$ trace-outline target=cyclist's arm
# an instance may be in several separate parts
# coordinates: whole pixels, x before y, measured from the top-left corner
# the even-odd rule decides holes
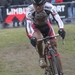
[[[49,12],[50,10],[50,12],[58,24],[59,29],[60,28],[64,28],[64,26],[63,22],[60,17],[56,10],[56,9],[52,4],[47,2],[45,5],[47,8],[46,8]]]
[[[30,5],[26,8],[26,18],[27,20],[31,20],[32,22],[33,18],[32,14],[34,11],[34,9],[32,4]]]
[[[64,26],[63,22],[60,17],[59,14],[55,14],[54,17],[58,24],[58,27],[61,28],[59,29],[64,28]]]
[[[32,38],[34,31],[31,25],[32,25],[32,17],[33,19],[32,12],[32,5],[31,5],[27,7],[26,10],[26,32],[28,37],[31,38]]]
[[[56,10],[53,8],[52,9],[52,14],[57,23],[59,28],[64,28],[64,26],[63,22],[60,17]]]

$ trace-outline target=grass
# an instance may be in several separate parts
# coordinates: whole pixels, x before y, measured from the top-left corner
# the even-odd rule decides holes
[[[75,25],[69,25],[64,27],[67,27],[65,28],[66,32],[65,45],[66,46],[62,46],[62,49],[65,49],[65,51],[69,51],[71,53],[75,53],[75,46],[74,48],[75,44],[75,33],[74,29]],[[61,47],[61,46],[60,45],[60,47]]]
[[[26,34],[25,31],[25,29],[23,28],[19,28],[15,29],[6,29],[0,30],[0,48],[13,45],[18,45],[23,43],[27,41],[27,38],[25,34]]]
[[[27,36],[26,35],[25,28],[14,28],[10,29],[4,29],[0,30],[0,75],[43,75],[44,71],[45,70],[42,70],[39,66],[38,59],[38,55],[36,51],[31,45]],[[65,43],[63,46],[62,41],[59,37],[57,40],[58,46],[58,50],[60,54],[60,56],[62,60],[63,67],[65,75],[74,75],[75,73],[75,59],[74,61],[75,57],[74,59],[75,55],[75,25],[65,25],[66,34]],[[57,26],[53,26],[57,34],[58,27]]]

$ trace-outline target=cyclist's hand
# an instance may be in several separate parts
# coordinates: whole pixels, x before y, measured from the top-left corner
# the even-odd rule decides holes
[[[64,29],[60,29],[59,28],[58,33],[62,38],[63,40],[65,37],[66,33]]]
[[[34,37],[33,37],[29,40],[31,40],[31,43],[35,48],[36,46],[37,39]]]

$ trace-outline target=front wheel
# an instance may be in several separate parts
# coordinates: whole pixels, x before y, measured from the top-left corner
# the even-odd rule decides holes
[[[53,49],[51,51],[50,49],[50,54],[51,58],[48,58],[50,66],[51,71],[51,75],[61,75],[60,72],[61,74],[61,70],[59,62],[57,56],[55,56],[55,53]]]

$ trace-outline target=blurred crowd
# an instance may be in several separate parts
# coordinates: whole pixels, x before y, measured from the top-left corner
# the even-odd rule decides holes
[[[15,0],[0,0],[0,21],[3,24],[3,26],[9,25],[5,23],[4,23],[4,21],[3,21],[3,15],[4,15],[4,17],[6,17],[6,15],[4,15],[5,12],[4,12],[6,8],[10,7],[10,6],[12,6],[12,5],[24,5],[24,4],[28,4],[28,5],[31,4],[31,0],[17,0],[15,1]],[[13,21],[13,27],[15,27],[15,24],[17,24],[17,27],[19,27],[20,25],[19,21],[16,19]],[[4,8],[3,9],[1,9],[1,6],[4,6]],[[24,26],[24,21],[22,22],[22,24]],[[2,10],[4,11],[2,12]],[[3,15],[2,15],[3,14]]]
[[[2,6],[4,6],[5,9],[12,5],[24,5],[24,4],[28,5],[26,4],[30,5],[32,3],[31,0],[0,0],[0,23],[3,23],[4,25],[8,25],[5,23],[4,24],[3,18],[2,14],[3,14],[1,7]],[[56,3],[68,2],[72,2],[68,4],[68,17],[67,21],[71,21],[71,18],[75,18],[75,0],[47,0],[47,2],[49,2],[53,4]],[[17,23],[18,28],[20,26],[19,21],[15,20],[14,22],[13,20],[13,25],[15,28],[15,23]],[[22,25],[24,25],[24,21],[23,20]],[[5,10],[4,9],[4,11],[5,11]]]

